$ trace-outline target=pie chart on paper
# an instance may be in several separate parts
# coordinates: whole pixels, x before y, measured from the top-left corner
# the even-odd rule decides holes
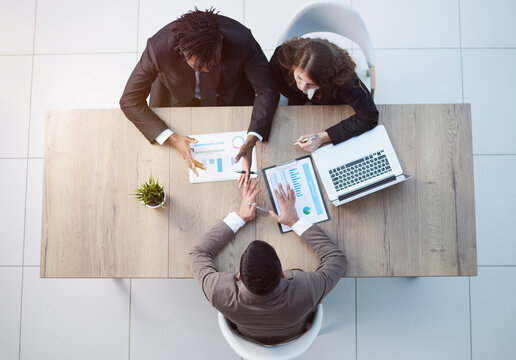
[[[236,149],[240,149],[245,142],[245,139],[241,136],[234,136],[232,140],[232,146]]]

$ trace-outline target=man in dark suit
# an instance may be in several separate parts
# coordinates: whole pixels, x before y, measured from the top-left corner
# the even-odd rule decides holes
[[[150,107],[187,106],[213,106],[220,105],[233,106],[254,105],[246,141],[235,158],[235,163],[242,158],[243,170],[247,171],[240,179],[239,185],[248,185],[252,151],[257,141],[267,140],[270,132],[272,121],[279,99],[279,94],[271,73],[268,62],[259,45],[253,37],[250,30],[234,20],[217,14],[214,9],[200,11],[196,8],[164,27],[148,40],[146,48],[130,77],[120,101],[121,108],[126,115],[151,143],[155,141],[161,144],[167,142],[181,153],[190,168],[197,174],[196,168],[204,168],[201,163],[193,159],[190,150],[190,143],[196,143],[195,139],[180,135],[168,127],[148,106],[146,98],[150,94]]]
[[[190,252],[191,268],[193,275],[201,287],[208,301],[232,323],[241,336],[263,344],[276,344],[296,338],[303,334],[310,324],[317,306],[334,287],[345,272],[346,258],[344,254],[321,229],[304,218],[298,219],[295,207],[295,192],[287,185],[286,192],[280,185],[280,193],[275,193],[281,208],[281,215],[269,212],[275,221],[290,226],[294,231],[320,259],[320,263],[315,272],[306,272],[300,269],[282,270],[281,263],[274,249],[268,243],[258,240],[251,242],[240,258],[240,273],[220,272],[216,269],[214,258],[221,249],[225,247],[239,229],[255,217],[256,207],[254,200],[260,191],[255,181],[248,188],[243,190],[243,198],[238,214],[234,212],[218,223],[198,242]]]

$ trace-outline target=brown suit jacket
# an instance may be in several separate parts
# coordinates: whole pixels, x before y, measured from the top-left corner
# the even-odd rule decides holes
[[[221,220],[196,244],[189,254],[192,272],[210,303],[235,325],[238,332],[248,339],[265,344],[276,344],[296,338],[303,333],[311,322],[315,308],[334,287],[345,272],[346,257],[318,226],[314,225],[304,232],[301,237],[320,259],[320,263],[315,272],[306,272],[299,269],[285,270],[285,278],[281,280],[279,286],[270,293],[263,296],[252,294],[237,278],[237,274],[217,271],[213,258],[236,234]]]
[[[175,21],[164,27],[149,39],[141,58],[129,78],[120,102],[120,106],[125,114],[151,143],[168,126],[148,107],[146,99],[152,90],[150,106],[187,106],[194,97],[195,89],[195,71],[190,68],[181,54],[175,49],[176,43]],[[273,118],[279,99],[279,93],[270,70],[269,64],[259,45],[253,37],[250,30],[238,22],[227,17],[217,15],[222,28],[223,40],[220,71],[217,92],[222,103],[228,106],[237,106],[250,105],[254,106],[249,129],[263,136],[264,140],[268,139]]]

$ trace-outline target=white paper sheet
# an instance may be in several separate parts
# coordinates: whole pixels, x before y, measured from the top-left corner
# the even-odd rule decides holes
[[[204,164],[207,170],[197,169],[199,175],[198,177],[189,169],[189,177],[190,183],[196,183],[231,180],[237,180],[241,174],[234,172],[242,169],[242,160],[235,164],[233,162],[234,157],[237,155],[247,136],[247,131],[238,131],[236,132],[231,132],[204,134],[190,135],[189,136],[198,140],[198,144],[191,144],[192,153],[194,159]],[[253,148],[251,171],[257,171],[256,158],[256,150]],[[252,178],[256,178],[256,175],[251,175]]]

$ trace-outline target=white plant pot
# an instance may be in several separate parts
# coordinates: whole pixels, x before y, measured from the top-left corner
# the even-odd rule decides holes
[[[163,205],[166,201],[166,193],[163,189],[164,194],[164,198],[161,204],[153,206],[146,204],[145,205],[146,207],[151,208],[158,208],[162,206],[162,203]]]

